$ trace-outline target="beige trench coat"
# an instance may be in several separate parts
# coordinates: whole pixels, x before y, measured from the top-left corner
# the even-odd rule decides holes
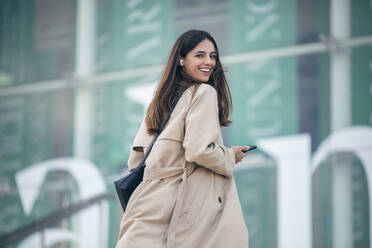
[[[243,217],[233,175],[233,170],[235,163],[235,158],[233,150],[224,146],[218,116],[218,106],[216,90],[208,84],[202,84],[193,95],[195,87],[191,87],[184,92],[174,110],[166,127],[158,138],[146,161],[144,180],[133,193],[121,221],[119,238],[116,248],[141,248],[146,247],[153,248],[157,247],[178,248],[224,248],[228,247],[237,248],[248,248],[248,232]],[[128,165],[131,171],[137,166],[152,138],[146,131],[146,126],[144,121],[136,136],[130,154]]]

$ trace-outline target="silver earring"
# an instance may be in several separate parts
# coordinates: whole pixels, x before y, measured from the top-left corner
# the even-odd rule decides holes
[[[180,59],[180,65],[183,66],[183,59]]]

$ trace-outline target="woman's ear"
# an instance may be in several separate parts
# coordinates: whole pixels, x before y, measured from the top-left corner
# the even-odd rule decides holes
[[[183,58],[180,58],[179,63],[182,67],[184,64]]]

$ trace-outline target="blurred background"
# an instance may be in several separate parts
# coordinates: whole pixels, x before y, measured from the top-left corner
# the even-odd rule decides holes
[[[250,153],[242,163],[236,166],[235,177],[252,248],[371,248],[372,150],[372,0],[188,0],[146,0],[0,0],[0,247],[106,248],[115,246],[122,212],[112,182],[127,172],[126,162],[132,141],[150,101],[171,46],[180,34],[190,29],[202,29],[210,32],[217,42],[232,92],[234,107],[231,126],[222,130],[227,146],[257,144],[260,149]]]

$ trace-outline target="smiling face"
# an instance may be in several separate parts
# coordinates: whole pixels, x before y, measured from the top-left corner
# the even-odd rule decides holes
[[[191,51],[186,54],[185,58],[183,58],[183,67],[188,75],[195,80],[201,82],[208,82],[210,76],[212,72],[216,65],[217,53],[215,48],[213,44],[210,40],[206,39],[195,46]]]

